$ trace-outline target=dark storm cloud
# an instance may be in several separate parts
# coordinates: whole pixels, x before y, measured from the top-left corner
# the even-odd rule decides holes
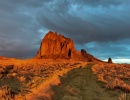
[[[36,54],[40,44],[41,39],[42,39],[46,32],[50,30],[54,31],[58,31],[58,32],[63,34],[68,37],[72,38],[76,44],[77,49],[84,48],[96,56],[100,58],[104,58],[110,56],[117,57],[117,55],[122,55],[126,56],[128,53],[121,54],[121,52],[128,52],[129,48],[126,47],[130,45],[127,43],[130,38],[130,27],[129,29],[130,23],[130,1],[128,0],[36,0],[0,0],[0,55],[3,55],[13,57],[25,58],[33,56]],[[101,52],[106,51],[106,52],[99,55],[94,50],[100,48],[102,48]],[[92,43],[97,43],[93,45],[91,49],[87,46]],[[115,45],[120,44],[120,47]]]
[[[58,30],[61,32],[65,33],[69,36],[73,37],[74,41],[78,43],[84,43],[93,41],[100,42],[117,41],[121,39],[130,38],[130,33],[129,35],[130,30],[129,25],[130,27],[130,22],[129,20],[130,16],[129,11],[130,7],[129,6],[126,10],[123,0],[118,1],[120,2],[110,0],[109,2],[103,0],[95,1],[90,2],[89,0],[83,2],[93,3],[97,4],[109,4],[109,5],[113,4],[114,6],[109,7],[111,8],[103,7],[93,7],[87,6],[87,3],[85,4],[79,3],[79,4],[75,1],[77,4],[78,5],[73,4],[68,1],[64,0],[65,1],[70,3],[63,4],[65,3],[63,2],[60,4],[66,6],[64,7],[57,7],[58,3],[57,3],[54,5],[49,5],[53,8],[54,7],[55,9],[51,9],[47,7],[46,10],[46,15],[44,10],[44,8],[41,14],[38,18],[38,19],[42,26],[46,27],[47,29]],[[57,12],[56,8],[57,9],[59,9]],[[67,8],[69,9],[64,9]],[[123,32],[123,36],[122,34]]]
[[[37,43],[39,41],[39,37],[42,35],[39,33],[38,32],[39,28],[40,28],[38,24],[35,20],[35,17],[32,17],[33,14],[28,13],[28,8],[24,8],[23,5],[17,4],[17,2],[15,2],[4,0],[6,1],[1,1],[0,6],[0,55],[12,57],[24,58],[28,57],[33,56],[37,53],[36,48],[40,47],[37,44]],[[34,52],[35,51],[35,54]],[[31,52],[33,53],[30,53]]]

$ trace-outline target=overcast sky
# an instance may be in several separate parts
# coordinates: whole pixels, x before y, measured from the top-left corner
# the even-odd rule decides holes
[[[73,39],[75,43],[75,47],[79,50],[83,48],[88,52],[98,58],[102,60],[108,59],[109,56],[116,62],[121,62],[126,63],[130,62],[130,5],[130,0],[0,0],[0,55],[9,57],[24,58],[29,58],[35,56],[39,48],[40,43],[45,34],[50,30],[55,31]]]

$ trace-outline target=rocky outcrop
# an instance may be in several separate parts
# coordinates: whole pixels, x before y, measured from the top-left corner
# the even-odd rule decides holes
[[[108,63],[113,63],[111,58],[108,58]]]
[[[42,41],[40,47],[40,48],[36,56],[34,57],[37,58],[42,59],[40,58],[47,59],[70,59],[79,60],[91,62],[92,61],[101,61],[97,59],[88,53],[83,49],[82,48],[81,52],[77,51],[74,46],[73,40],[69,38],[67,38],[60,34],[56,34],[58,33],[56,32],[49,31],[45,36]]]
[[[104,62],[96,58],[92,55],[88,53],[83,49],[81,49],[81,55],[83,60],[89,62]]]
[[[2,56],[0,56],[0,60],[13,60],[17,58],[13,58]]]
[[[93,58],[92,55],[88,54],[84,49],[81,49],[81,54],[83,58],[84,59],[88,61],[89,62],[91,62]]]
[[[5,60],[9,59],[9,58],[2,56],[0,56],[0,60]]]
[[[55,59],[59,58],[63,58],[68,59],[73,58],[73,55],[75,51],[74,45],[73,41],[69,38],[67,38],[60,34],[57,34],[55,31],[55,33],[50,31],[50,32],[47,33],[41,43],[41,45],[37,55],[36,58],[48,58],[46,59],[51,58]]]

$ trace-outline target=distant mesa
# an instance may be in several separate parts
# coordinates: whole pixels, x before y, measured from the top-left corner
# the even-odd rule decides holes
[[[12,59],[14,58],[9,58],[4,56],[0,56],[0,60],[5,60]]]
[[[111,58],[108,58],[108,63],[113,63]]]
[[[7,58],[3,56],[0,56],[1,61],[2,60]]]
[[[56,32],[49,31],[45,36],[42,41],[40,47],[40,49],[38,51],[37,56],[36,54],[35,58],[42,59],[70,59],[77,60],[90,61],[88,62],[95,61],[101,61],[99,60],[88,53],[83,49],[82,48],[81,52],[77,51],[74,46],[73,40],[69,38],[67,38],[64,36],[60,34],[59,34]]]

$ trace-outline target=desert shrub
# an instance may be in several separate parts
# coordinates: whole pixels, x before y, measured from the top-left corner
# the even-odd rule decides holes
[[[126,93],[121,93],[120,97],[119,95],[119,100],[126,100],[130,100],[130,99],[128,99]]]
[[[0,81],[0,85],[1,87],[6,85],[10,87],[12,91],[15,91],[15,93],[19,93],[20,92],[21,84],[16,78],[12,77],[8,78],[4,78],[1,80]]]
[[[14,100],[14,97],[15,93],[8,87],[10,86],[5,85],[1,87],[0,90],[0,96],[1,100]]]
[[[3,69],[5,68],[0,68],[0,74],[7,74],[7,70]]]
[[[17,78],[19,79],[18,80],[21,82],[25,82],[26,81],[26,77],[22,76]]]
[[[4,68],[8,71],[13,69],[14,67],[14,65],[9,65]]]

